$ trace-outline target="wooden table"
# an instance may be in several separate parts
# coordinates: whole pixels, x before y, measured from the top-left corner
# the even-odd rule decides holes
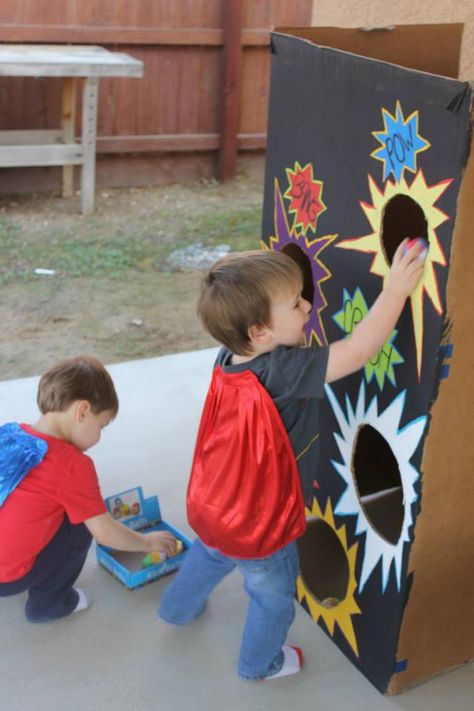
[[[73,195],[73,175],[74,165],[81,165],[81,205],[83,214],[91,214],[94,209],[98,84],[100,77],[142,77],[144,64],[126,54],[111,52],[99,46],[29,45],[2,44],[0,48],[0,76],[62,77],[62,101],[60,130],[34,130],[0,131],[0,167],[43,166],[63,166],[62,194],[65,198]],[[82,133],[80,143],[74,139],[76,93],[78,81],[82,81]]]

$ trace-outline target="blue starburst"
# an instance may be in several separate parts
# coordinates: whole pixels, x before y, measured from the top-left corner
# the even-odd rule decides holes
[[[371,156],[384,163],[383,176],[384,182],[392,172],[397,183],[401,181],[405,168],[415,174],[417,169],[416,165],[418,153],[429,148],[431,144],[418,134],[418,121],[419,111],[414,111],[405,121],[400,104],[397,100],[395,116],[391,115],[386,109],[382,108],[382,114],[384,122],[384,130],[371,132],[382,146],[372,152]]]

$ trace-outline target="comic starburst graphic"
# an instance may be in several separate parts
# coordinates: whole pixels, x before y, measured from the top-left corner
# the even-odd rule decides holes
[[[372,229],[372,233],[362,236],[343,240],[336,245],[339,248],[374,254],[370,269],[371,273],[381,276],[385,282],[390,269],[382,243],[382,223],[384,210],[388,202],[394,197],[400,195],[407,195],[422,208],[427,222],[427,238],[429,245],[422,276],[417,286],[410,296],[410,302],[415,339],[417,372],[420,380],[422,366],[424,323],[424,293],[429,298],[437,314],[441,316],[442,306],[434,263],[446,267],[446,259],[435,229],[449,219],[445,213],[434,205],[452,182],[450,178],[431,186],[427,185],[423,172],[420,169],[409,186],[403,177],[398,185],[388,180],[382,192],[369,174],[368,179],[372,204],[360,203]]]
[[[383,162],[383,178],[384,182],[392,172],[397,183],[402,179],[405,168],[415,174],[416,171],[417,154],[428,149],[432,145],[418,134],[418,119],[419,111],[414,111],[405,121],[399,100],[396,104],[395,117],[383,107],[382,112],[384,124],[384,130],[371,132],[382,146],[372,152],[371,156]]]
[[[313,620],[317,622],[322,618],[330,635],[333,637],[336,623],[355,654],[359,656],[357,641],[351,617],[360,613],[361,611],[355,600],[354,595],[357,588],[357,583],[355,575],[355,567],[358,544],[348,545],[345,525],[337,526],[334,519],[333,511],[330,499],[328,498],[324,514],[315,497],[311,509],[306,510],[308,517],[319,518],[331,527],[338,539],[346,555],[348,566],[348,582],[344,599],[340,600],[335,606],[327,607],[312,594],[307,587],[302,576],[297,579],[297,598],[300,603],[304,601]]]
[[[337,235],[327,235],[310,240],[305,236],[298,235],[294,229],[290,230],[288,223],[281,191],[277,179],[275,180],[274,217],[274,223],[275,235],[269,237],[269,246],[263,242],[261,244],[262,248],[284,251],[286,245],[296,245],[305,252],[310,261],[314,291],[312,308],[309,321],[306,327],[306,341],[309,346],[314,339],[321,347],[328,343],[322,320],[321,312],[328,305],[320,285],[332,275],[320,259],[321,252],[334,241]]]
[[[396,384],[394,366],[402,363],[405,361],[396,348],[393,342],[398,332],[395,329],[387,340],[379,350],[364,366],[365,377],[368,384],[374,376],[381,391],[383,389],[386,377],[395,387]],[[357,325],[368,313],[369,309],[361,291],[358,287],[351,297],[349,293],[345,288],[343,291],[343,307],[332,317],[338,325],[349,336]]]
[[[410,461],[420,442],[426,425],[426,416],[419,417],[400,429],[406,400],[406,391],[401,392],[383,412],[379,412],[376,396],[365,410],[365,385],[362,381],[356,406],[353,410],[350,401],[346,398],[346,412],[340,405],[332,389],[326,384],[326,393],[338,423],[340,434],[334,434],[338,446],[342,462],[331,462],[346,484],[346,489],[336,504],[335,514],[356,517],[356,535],[365,535],[364,555],[358,589],[362,591],[369,577],[380,562],[382,567],[382,592],[385,592],[393,565],[397,587],[400,591],[403,553],[405,544],[410,541],[410,529],[413,523],[412,505],[418,498],[414,487],[420,474]],[[369,520],[360,500],[352,469],[353,463],[353,454],[359,430],[364,425],[370,425],[381,434],[391,448],[398,465],[403,493],[403,503],[404,513],[399,538],[395,543],[390,542],[377,531]]]
[[[289,186],[284,195],[290,202],[288,212],[294,216],[294,220],[293,229],[299,231],[305,235],[309,229],[314,233],[316,232],[316,226],[319,215],[327,209],[322,199],[323,182],[314,179],[312,163],[309,163],[302,168],[298,162],[295,162],[294,171],[287,167],[286,171],[289,183]]]

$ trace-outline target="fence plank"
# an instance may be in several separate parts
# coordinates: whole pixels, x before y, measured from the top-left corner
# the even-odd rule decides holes
[[[130,152],[129,160],[144,166],[150,162],[150,173],[143,168],[143,174],[171,174],[166,153],[176,153],[183,165],[188,158],[193,171],[200,160],[205,173],[211,165],[222,165],[214,160],[217,153],[224,157],[224,146],[235,161],[236,151],[261,151],[265,149],[270,57],[269,49],[270,27],[280,25],[309,25],[312,12],[313,0],[241,0],[240,67],[236,66],[226,79],[227,94],[223,92],[224,12],[235,0],[100,0],[64,0],[60,4],[47,0],[1,0],[0,5],[0,42],[79,44],[91,44],[126,53],[144,62],[144,76],[141,80],[108,78],[101,80],[98,113],[97,152],[105,163],[115,161],[122,171]],[[0,77],[0,129],[51,129],[56,127],[61,110],[61,83],[53,79]],[[76,137],[81,131],[82,97],[78,95],[75,128]],[[127,170],[120,177],[104,167],[108,180],[112,175],[114,184],[126,184]],[[46,185],[40,171],[36,170],[39,190]],[[224,128],[228,143],[221,142],[219,136]],[[4,191],[9,180],[3,179],[0,185],[0,192]],[[227,127],[223,124],[227,110]]]
[[[112,136],[103,136],[97,139],[96,147],[97,153],[142,153],[165,152],[205,152],[218,149],[220,144],[220,133],[183,134],[164,134],[133,136],[122,135]],[[247,133],[245,134],[237,134],[236,140],[238,149],[248,151],[266,149],[266,133]]]
[[[221,138],[218,173],[221,181],[228,180],[234,176],[237,157],[237,137],[239,118],[241,79],[241,68],[242,52],[241,39],[243,10],[241,0],[224,0],[224,65]]]
[[[0,25],[0,42],[11,42],[93,44],[109,44],[191,46],[222,46],[224,41],[224,33],[221,29],[203,28],[199,29],[189,28],[172,29],[168,28],[152,28],[140,27],[136,28],[120,27],[105,28],[101,27],[27,25],[17,24]],[[270,41],[270,31],[266,29],[251,28],[242,30],[242,46],[268,46]]]
[[[223,42],[223,31],[218,29],[168,28],[138,28],[116,27],[107,28],[95,27],[45,25],[0,25],[0,41],[5,42],[57,43],[94,44],[113,44],[162,45],[198,45],[221,46]]]

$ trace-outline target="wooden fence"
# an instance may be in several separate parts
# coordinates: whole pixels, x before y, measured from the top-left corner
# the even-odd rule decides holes
[[[271,26],[310,25],[313,0],[100,0],[65,0],[54,3],[49,0],[2,0],[0,7],[0,43],[92,44],[127,53],[144,62],[145,72],[143,79],[103,79],[100,86],[97,151],[97,182],[103,186],[154,184],[214,176],[225,179],[233,174],[237,155],[243,152],[261,152],[265,149],[270,55],[269,42]],[[0,130],[56,128],[60,113],[60,86],[58,80],[2,77],[0,81]],[[45,189],[59,186],[61,171],[55,167],[0,170],[0,192]]]

